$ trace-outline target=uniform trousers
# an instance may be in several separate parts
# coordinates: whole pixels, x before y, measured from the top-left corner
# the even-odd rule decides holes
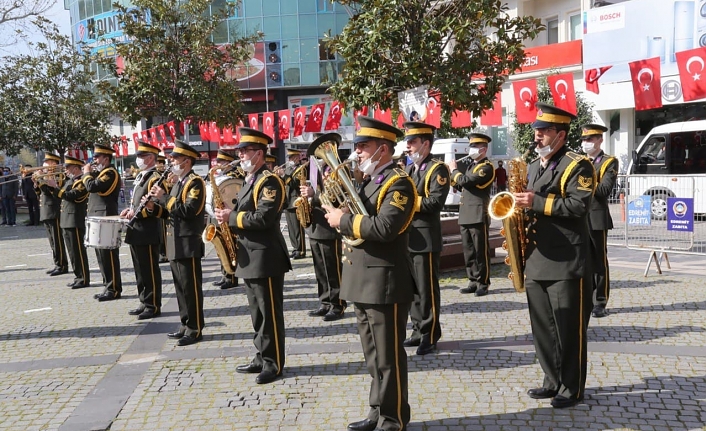
[[[572,399],[583,399],[587,369],[587,344],[586,333],[588,319],[586,315],[590,313],[591,297],[591,289],[583,279],[558,280],[534,280],[526,279],[525,283],[533,340],[537,357],[545,374],[543,388],[557,390],[559,395]]]
[[[154,311],[160,311],[161,307],[162,293],[162,282],[161,271],[159,267],[159,244],[137,245],[130,244],[130,249],[135,272],[138,295],[140,302],[145,308]]]
[[[346,309],[346,301],[340,300],[340,291],[342,264],[341,258],[342,240],[340,239],[323,240],[310,238],[310,245],[318,288],[318,294],[321,304],[340,310]]]
[[[464,258],[468,279],[472,282],[479,288],[487,288],[490,284],[490,275],[489,236],[489,230],[488,223],[476,223],[474,224],[465,224],[460,226],[460,230],[462,238]]]
[[[122,286],[119,256],[119,249],[100,249],[96,248],[95,252],[100,271],[103,279],[103,285],[105,286],[104,293],[118,294],[122,292]]]
[[[249,307],[254,331],[255,331],[254,344],[257,350],[256,358],[251,362],[262,367],[263,371],[268,371],[278,375],[282,373],[285,361],[285,328],[283,312],[283,296],[284,274],[267,278],[244,279]]]
[[[306,254],[305,233],[304,228],[301,224],[296,216],[296,211],[284,211],[285,215],[290,241],[294,250],[299,252],[302,256]]]
[[[368,372],[372,378],[369,400],[370,409],[367,418],[377,422],[377,427],[386,430],[403,430],[410,421],[410,408],[408,400],[408,377],[407,356],[403,344],[405,337],[407,318],[410,307],[410,303],[388,304],[364,304],[355,302],[354,306],[360,338]]]
[[[590,235],[592,248],[593,282],[593,305],[606,305],[609,298],[609,282],[609,266],[607,256],[607,230],[591,230]]]
[[[410,314],[413,331],[410,339],[420,339],[429,344],[436,344],[441,337],[440,314],[440,289],[438,277],[440,260],[440,252],[428,252],[424,253],[410,253],[414,266],[414,277],[417,288],[414,301],[411,305]]]
[[[28,206],[29,219],[30,225],[38,225],[39,223],[40,212],[39,205],[39,200],[36,198],[26,198],[27,208]]]
[[[90,284],[90,276],[87,253],[84,243],[85,231],[85,227],[83,228],[62,228],[63,239],[64,238],[75,277],[74,279],[74,283],[88,285]]]
[[[46,228],[55,267],[63,271],[68,270],[68,261],[64,241],[60,227],[59,218],[53,219],[43,220]]]
[[[161,234],[160,238],[159,251],[160,260],[167,260],[166,253],[166,246],[167,226],[167,222],[160,218],[159,222]]]
[[[205,322],[203,308],[202,271],[201,258],[192,257],[192,258],[175,259],[170,261],[170,265],[172,273],[178,305],[181,325],[179,332],[183,332],[184,334],[195,338],[201,335]]]

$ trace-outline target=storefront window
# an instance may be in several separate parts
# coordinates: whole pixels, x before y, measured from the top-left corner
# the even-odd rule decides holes
[[[281,34],[280,24],[281,22],[280,17],[267,17],[263,19],[263,31],[265,34],[267,39],[281,39]]]
[[[313,63],[301,63],[301,86],[316,86],[320,85],[319,70],[319,62]]]
[[[570,36],[570,40],[578,40],[582,38],[582,24],[581,13],[576,14],[569,17]]]
[[[558,25],[558,19],[554,18],[547,21],[546,26],[547,40],[547,44],[554,44],[559,42]]]
[[[281,34],[283,39],[298,38],[299,36],[299,29],[298,20],[297,16],[283,16],[281,20]]]
[[[299,15],[299,38],[306,38],[317,37],[318,33],[316,19],[316,15],[310,14]]]
[[[244,12],[245,16],[250,17],[262,16],[262,0],[243,0]]]
[[[298,63],[300,58],[299,41],[297,40],[283,40],[281,45],[282,55],[282,61],[285,63]]]

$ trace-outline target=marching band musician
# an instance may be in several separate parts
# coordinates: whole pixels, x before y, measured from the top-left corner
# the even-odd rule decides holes
[[[227,274],[222,264],[221,265],[221,272],[222,276],[220,280],[212,283],[215,286],[217,286],[221,289],[230,289],[238,286],[238,278],[233,274]],[[216,165],[221,167],[223,169],[231,163],[235,161],[235,157],[224,150],[219,150],[216,159]],[[232,169],[224,175],[233,178],[238,178],[239,176],[236,171],[237,170]],[[211,184],[212,189],[218,186],[215,184]]]
[[[595,185],[595,172],[588,158],[567,150],[566,143],[571,121],[576,119],[575,115],[550,105],[538,103],[536,120],[532,125],[537,143],[535,152],[540,156],[529,165],[527,191],[514,194],[518,207],[528,209],[525,285],[534,345],[539,362],[545,374],[543,386],[528,390],[529,397],[537,399],[552,398],[551,405],[555,408],[572,407],[584,399],[587,365],[587,314],[591,309],[590,235],[587,221]]]
[[[331,227],[338,228],[343,236],[365,240],[359,245],[346,245],[342,277],[341,298],[353,303],[362,346],[368,370],[372,379],[369,397],[370,409],[366,419],[348,424],[350,431],[395,430],[405,429],[410,419],[410,408],[408,400],[408,375],[407,356],[403,346],[407,319],[415,290],[413,277],[414,267],[408,251],[408,227],[412,220],[417,197],[415,186],[408,174],[393,163],[392,158],[397,140],[404,135],[398,128],[362,115],[358,119],[360,127],[354,140],[355,150],[360,159],[359,168],[365,176],[359,188],[359,197],[369,215],[351,214],[346,211],[326,206],[327,219]]]
[[[291,269],[286,243],[279,227],[282,211],[286,201],[284,184],[278,176],[265,169],[265,153],[272,140],[269,136],[255,129],[240,127],[241,139],[237,148],[242,168],[246,174],[245,182],[238,195],[237,204],[234,210],[227,208],[214,210],[219,223],[227,222],[237,234],[238,257],[235,275],[244,279],[253,327],[255,331],[254,343],[258,353],[250,363],[237,366],[236,371],[240,373],[259,373],[255,380],[259,384],[271,383],[282,375],[285,359],[285,329],[283,311],[283,296],[284,274]]]
[[[160,234],[159,255],[159,263],[166,263],[169,261],[166,256],[166,233],[167,229],[166,220],[159,218],[160,229],[161,235]],[[165,171],[166,167],[166,157],[161,151],[157,156],[156,168],[157,172],[161,175]],[[171,183],[169,181],[165,181],[162,186],[165,190],[168,195],[171,187]]]
[[[347,303],[340,298],[340,293],[342,266],[341,256],[342,244],[341,235],[329,225],[325,217],[326,212],[322,208],[319,198],[322,188],[323,180],[330,175],[330,167],[325,166],[324,172],[318,172],[317,191],[310,185],[304,184],[300,186],[301,196],[311,200],[311,213],[310,217],[311,223],[306,229],[309,239],[317,283],[320,305],[318,309],[309,311],[308,315],[314,317],[323,317],[323,321],[334,321],[343,318]],[[339,146],[342,138],[337,134],[331,134],[325,135],[327,140],[334,139]],[[321,142],[317,139],[311,144],[314,146]]]
[[[468,286],[459,290],[463,294],[473,293],[477,296],[487,295],[490,282],[489,218],[488,211],[491,187],[494,181],[494,167],[487,157],[487,151],[491,138],[483,133],[470,133],[469,138],[469,155],[473,161],[465,173],[458,171],[456,160],[451,160],[448,165],[451,171],[452,183],[462,188],[462,195],[459,207],[459,223],[462,238],[464,257],[468,279]]]
[[[404,346],[418,346],[416,353],[422,355],[433,352],[441,335],[440,316],[440,288],[438,279],[442,239],[440,215],[450,188],[450,173],[444,162],[432,158],[431,149],[433,144],[435,128],[425,123],[407,122],[404,126],[409,158],[414,162],[405,168],[417,187],[418,198],[415,204],[415,211],[409,234],[409,250],[415,269],[414,276],[417,287],[417,294],[411,307],[410,314],[413,326],[413,334],[405,341]]]
[[[156,217],[168,219],[168,225],[166,249],[172,272],[178,303],[181,326],[178,331],[168,334],[169,339],[177,339],[177,346],[187,346],[201,341],[203,337],[202,331],[205,323],[203,309],[202,270],[201,260],[204,248],[201,236],[205,226],[204,212],[205,200],[205,184],[203,179],[193,171],[194,163],[201,154],[184,141],[177,139],[171,155],[173,162],[172,171],[176,178],[176,182],[172,187],[165,203],[161,202],[166,190],[153,184],[148,195],[142,199],[147,199],[146,208],[148,212],[156,213]],[[157,202],[149,197],[157,198]]]
[[[156,162],[159,149],[140,138],[136,154],[136,162],[139,172],[135,178],[131,205],[120,213],[120,217],[130,220],[134,219],[132,226],[127,228],[125,242],[130,245],[131,255],[135,272],[138,297],[140,303],[138,307],[129,311],[128,315],[136,315],[139,320],[149,319],[161,315],[162,287],[161,271],[159,267],[159,249],[161,230],[161,219],[143,209],[138,213],[134,212],[140,207],[142,198],[146,196],[162,175],[156,171]]]
[[[111,216],[118,215],[118,202],[121,181],[119,173],[111,163],[114,151],[109,145],[94,144],[93,157],[94,161],[97,165],[98,172],[94,172],[91,164],[84,165],[81,180],[89,193],[87,216]],[[104,291],[93,296],[100,302],[115,300],[121,298],[122,288],[119,255],[119,249],[102,249],[96,248],[95,251],[98,263],[103,279]]]
[[[303,176],[308,177],[306,167],[302,166],[301,161],[300,152],[295,149],[287,149],[288,160],[284,172],[283,179],[285,183],[287,192],[287,208],[292,208],[295,201],[299,198],[301,185],[299,181],[300,171],[303,170]],[[290,241],[294,250],[289,256],[294,259],[306,258],[305,230],[296,216],[296,211],[289,210],[285,212],[285,218],[287,223]]]
[[[270,154],[266,154],[265,157],[265,161],[266,167],[269,171],[274,172],[276,166],[276,162],[277,160],[275,156]]]
[[[58,187],[57,182],[53,179],[47,180],[47,185],[54,190],[55,197],[61,200],[60,224],[63,237],[67,247],[75,279],[66,286],[76,289],[90,286],[90,274],[87,253],[84,241],[86,229],[86,220],[88,193],[81,179],[81,169],[84,163],[81,159],[65,156],[64,162],[66,177],[62,187]]]
[[[43,223],[46,228],[55,267],[45,272],[51,276],[61,275],[68,273],[68,259],[66,254],[64,240],[60,227],[60,213],[61,201],[55,195],[55,188],[50,186],[45,182],[39,182],[35,181],[35,193],[40,196],[40,206],[39,221]],[[44,166],[51,168],[57,168],[61,160],[57,155],[47,153],[45,155]],[[56,187],[62,187],[63,183],[60,178]]]

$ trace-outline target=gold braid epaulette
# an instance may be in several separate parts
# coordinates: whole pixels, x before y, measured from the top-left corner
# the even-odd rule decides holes
[[[402,169],[395,168],[393,170],[394,174],[386,181],[379,193],[376,210],[379,215],[379,213],[388,189],[399,179],[403,179],[409,182],[413,195],[411,199],[412,206],[416,202],[418,195],[415,185],[410,176]],[[397,234],[401,234],[406,231],[406,230],[411,223],[415,213],[414,210],[409,212],[408,218],[402,228]]]

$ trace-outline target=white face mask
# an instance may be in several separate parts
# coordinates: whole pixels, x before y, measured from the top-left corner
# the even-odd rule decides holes
[[[593,152],[595,148],[595,144],[593,142],[587,141],[583,141],[582,144],[582,151],[587,154],[589,154]]]
[[[176,175],[179,176],[183,175],[184,171],[184,168],[179,164],[174,164],[171,168],[172,172]]]
[[[475,160],[476,159],[480,156],[480,149],[475,147],[470,147],[468,152],[470,157]]]
[[[359,162],[359,158],[358,154],[354,151],[349,155],[348,159],[351,163],[351,168],[353,169],[357,169]]]
[[[147,167],[147,165],[144,161],[143,159],[138,157],[137,159],[136,157],[136,164],[138,168],[138,169],[143,170]]]
[[[535,147],[535,151],[540,157],[544,159],[550,155],[553,149],[552,146],[556,141],[558,137],[558,133],[550,144],[546,146],[540,148],[539,146]]]
[[[409,159],[414,163],[418,163],[416,162],[421,161],[421,155],[418,151],[417,153],[409,154]]]
[[[243,170],[247,173],[251,173],[254,170],[255,166],[253,163],[253,159],[249,159],[251,160],[242,160],[240,165]]]
[[[371,157],[360,163],[360,169],[364,174],[368,175],[372,175],[376,168],[379,163],[379,160],[373,161],[372,160],[378,153],[383,146],[379,146],[376,150]]]

